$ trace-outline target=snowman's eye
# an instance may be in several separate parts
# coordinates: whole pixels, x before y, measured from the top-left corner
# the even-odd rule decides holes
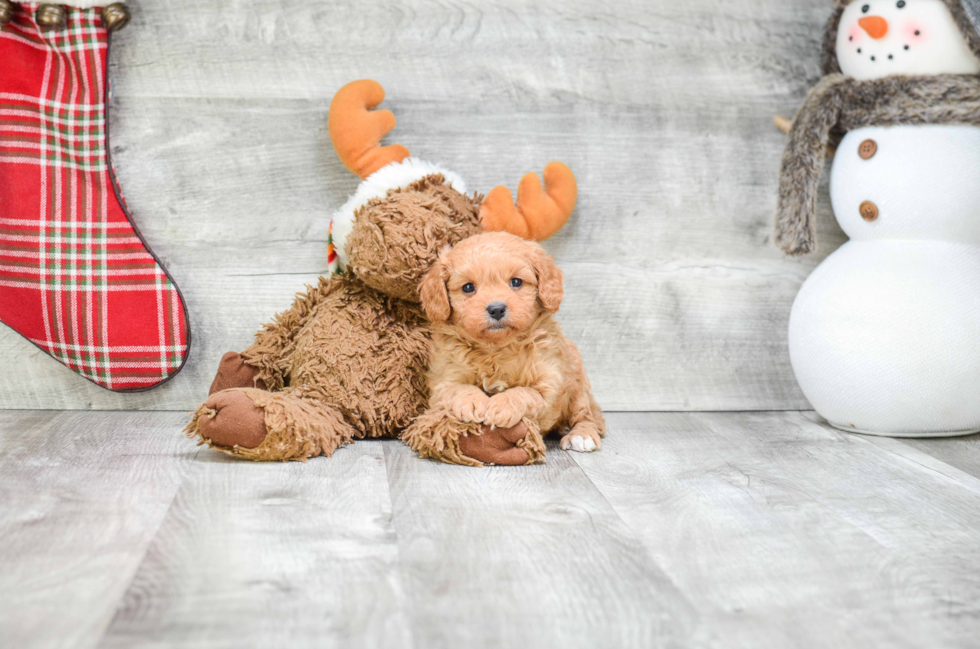
[[[862,6],[862,13],[868,13],[868,12],[870,9],[870,5],[866,5],[868,4]]]
[[[897,8],[901,9],[905,7],[907,5],[906,4],[905,0],[899,0],[897,3]]]

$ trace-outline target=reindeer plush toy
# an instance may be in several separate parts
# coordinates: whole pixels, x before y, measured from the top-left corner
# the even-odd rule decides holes
[[[430,350],[430,327],[420,303],[418,285],[443,248],[481,231],[506,231],[539,241],[557,232],[569,218],[578,195],[574,176],[564,164],[552,162],[544,170],[544,190],[535,173],[529,173],[521,180],[516,207],[507,187],[496,187],[483,201],[479,195],[467,196],[463,179],[448,170],[412,157],[402,145],[380,146],[380,139],[396,125],[390,111],[372,111],[385,97],[379,83],[364,79],[341,88],[330,105],[328,128],[336,151],[347,168],[364,179],[352,198],[333,215],[329,257],[339,271],[298,296],[293,305],[258,332],[252,345],[241,353],[229,352],[222,359],[207,400],[196,411],[186,433],[224,453],[250,460],[303,460],[333,451],[357,438],[400,436],[425,409],[427,400],[426,374]],[[532,463],[543,459],[544,447],[539,434],[522,423],[508,430],[448,420],[428,428],[416,425],[406,440],[423,456],[466,465],[489,463]]]

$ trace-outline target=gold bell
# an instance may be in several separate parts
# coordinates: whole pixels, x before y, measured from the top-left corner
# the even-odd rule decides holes
[[[43,30],[63,29],[67,23],[67,12],[64,6],[53,4],[42,4],[37,7],[35,14],[35,20],[39,27]]]
[[[0,26],[3,26],[11,22],[13,15],[13,6],[11,0],[0,0]]]
[[[127,7],[123,3],[117,2],[104,7],[101,14],[103,24],[110,33],[116,32],[124,28],[130,21],[131,15]]]

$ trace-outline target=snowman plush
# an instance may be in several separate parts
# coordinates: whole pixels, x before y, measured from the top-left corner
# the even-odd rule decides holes
[[[812,89],[792,125],[781,166],[775,244],[790,255],[807,254],[815,249],[815,209],[819,179],[828,148],[836,147],[830,178],[830,196],[836,219],[850,240],[827,258],[804,283],[791,311],[788,350],[800,387],[815,409],[835,427],[850,431],[893,436],[947,436],[980,432],[980,31],[980,0],[856,0],[837,3],[824,37],[823,79]]]

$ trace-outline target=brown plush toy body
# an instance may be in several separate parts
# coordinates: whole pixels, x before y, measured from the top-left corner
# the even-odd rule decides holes
[[[426,378],[431,346],[431,329],[420,303],[419,284],[442,250],[480,231],[480,196],[467,196],[462,180],[452,172],[408,156],[408,151],[397,145],[378,147],[381,137],[395,125],[389,111],[369,111],[383,100],[383,89],[374,81],[358,81],[343,87],[330,107],[330,133],[342,162],[365,180],[348,203],[335,214],[332,230],[345,271],[298,295],[292,307],[256,334],[255,342],[241,353],[230,352],[224,356],[206,402],[197,409],[186,433],[223,452],[251,460],[300,460],[333,453],[336,448],[357,438],[398,436],[426,409],[428,397]],[[544,457],[540,435],[520,424],[508,430],[464,423],[451,417],[434,423],[424,442],[413,446],[427,457],[469,465],[485,463],[524,464]],[[520,211],[520,194],[516,214],[524,231],[529,221],[546,236],[560,228],[572,210],[546,228]],[[564,167],[562,204],[574,206],[574,179]],[[556,202],[546,173],[546,194],[535,192],[534,200]],[[570,176],[573,194],[566,193]]]

